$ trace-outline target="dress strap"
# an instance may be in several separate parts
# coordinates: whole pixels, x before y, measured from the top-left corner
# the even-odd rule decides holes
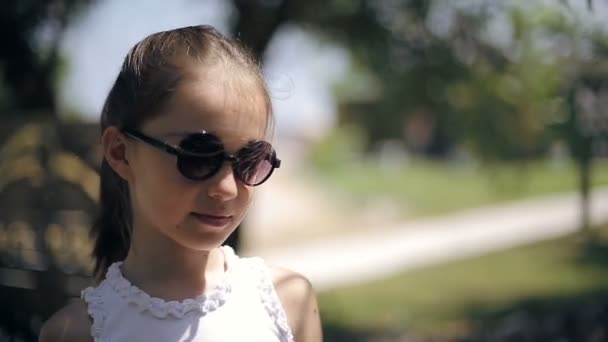
[[[92,320],[91,331],[91,335],[94,339],[95,342],[103,342],[103,331],[104,325],[107,315],[104,305],[103,297],[101,293],[101,289],[98,287],[88,287],[81,292],[81,298],[86,304],[88,313]]]
[[[279,331],[281,342],[293,342],[294,340],[292,332],[288,324],[287,317],[284,309],[277,294],[276,290],[272,282],[272,279],[268,265],[260,257],[255,257],[251,258],[247,258],[251,261],[252,268],[257,279],[258,289],[260,294],[261,300],[269,315],[271,317]]]

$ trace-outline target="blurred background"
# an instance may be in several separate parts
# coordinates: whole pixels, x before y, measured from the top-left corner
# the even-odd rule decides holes
[[[99,183],[97,172],[100,161],[98,120],[102,104],[129,48],[147,34],[179,26],[209,24],[244,42],[262,60],[277,120],[274,142],[284,165],[257,193],[250,215],[230,242],[244,255],[261,255],[272,263],[290,267],[309,276],[318,293],[326,341],[608,341],[608,4],[606,0],[458,0],[309,0],[130,0],[7,0],[0,11],[0,230],[0,341],[36,341],[40,326],[50,315],[91,282],[89,226],[95,217]]]

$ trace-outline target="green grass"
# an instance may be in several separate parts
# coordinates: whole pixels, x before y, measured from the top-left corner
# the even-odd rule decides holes
[[[410,272],[375,282],[319,293],[319,299],[322,316],[326,325],[345,327],[346,329],[378,331],[387,330],[391,331],[407,329],[415,332],[436,331],[455,326],[468,326],[475,311],[481,308],[500,308],[527,299],[572,297],[582,293],[608,289],[608,273],[605,269],[608,263],[608,248],[603,247],[591,254],[575,235],[460,261]],[[600,231],[608,237],[608,226]]]
[[[315,172],[327,188],[345,194],[359,204],[363,204],[371,198],[383,197],[397,202],[405,216],[429,215],[469,208],[505,201],[578,190],[578,171],[574,164],[568,163],[559,166],[546,162],[532,162],[525,164],[504,164],[490,168],[484,167],[458,168],[443,162],[413,161],[408,164],[398,164],[389,169],[383,169],[374,163],[359,163],[351,162],[324,168]],[[593,186],[608,185],[608,160],[594,162],[592,181]]]

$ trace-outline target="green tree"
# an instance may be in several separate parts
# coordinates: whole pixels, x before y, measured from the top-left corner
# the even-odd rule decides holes
[[[9,0],[3,2],[0,14],[0,31],[2,35],[3,47],[0,51],[0,67],[2,71],[0,82],[0,110],[6,115],[14,115],[22,111],[42,113],[46,116],[56,116],[56,80],[60,65],[60,52],[59,45],[66,28],[75,15],[90,4],[93,0],[69,0],[51,1],[29,0]]]
[[[553,138],[550,124],[558,113],[564,111],[569,87],[580,65],[587,63],[579,58],[580,41],[586,34],[580,27],[580,19],[563,11],[568,1],[520,6],[512,3],[487,1],[468,6],[431,0],[373,1],[360,0],[346,1],[234,1],[238,14],[232,31],[261,56],[274,33],[285,23],[298,24],[326,39],[335,41],[349,49],[357,72],[364,75],[371,87],[363,90],[374,96],[358,93],[351,96],[365,101],[342,113],[344,121],[358,124],[366,132],[368,148],[385,139],[402,138],[404,121],[410,115],[426,115],[435,125],[437,134],[469,147],[482,161],[490,164],[506,160],[520,161],[543,156]],[[489,26],[497,16],[507,17],[511,31],[508,44],[503,47],[486,34]],[[588,164],[583,163],[586,154],[569,134],[572,154],[581,167],[581,194],[588,194]],[[453,11],[451,27],[447,31],[438,32],[431,27],[432,17],[443,7]],[[348,93],[360,88],[355,77],[345,81],[338,90],[349,101]],[[590,40],[595,49],[599,48],[599,40]],[[594,53],[593,59],[603,58],[600,54]],[[593,2],[588,0],[588,8],[593,9]],[[555,46],[546,46],[548,42],[556,42]]]

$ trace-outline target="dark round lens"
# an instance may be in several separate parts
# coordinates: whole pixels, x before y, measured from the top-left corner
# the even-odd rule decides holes
[[[223,145],[219,139],[211,134],[203,133],[196,133],[188,136],[180,142],[179,147],[185,153],[178,156],[178,169],[185,177],[194,180],[203,180],[212,176],[221,168],[223,161]]]
[[[245,184],[254,186],[262,183],[269,178],[274,169],[273,162],[275,157],[273,149],[269,143],[262,141],[249,142],[250,143],[239,151],[235,167],[235,171],[237,175]]]
[[[219,138],[211,134],[207,133],[196,133],[186,136],[179,144],[179,146],[183,151],[195,154],[216,154],[221,152],[224,150],[224,146]]]
[[[180,173],[187,178],[193,180],[204,180],[211,177],[221,168],[223,159],[219,157],[214,158],[210,157],[195,157],[179,156],[177,165]]]

